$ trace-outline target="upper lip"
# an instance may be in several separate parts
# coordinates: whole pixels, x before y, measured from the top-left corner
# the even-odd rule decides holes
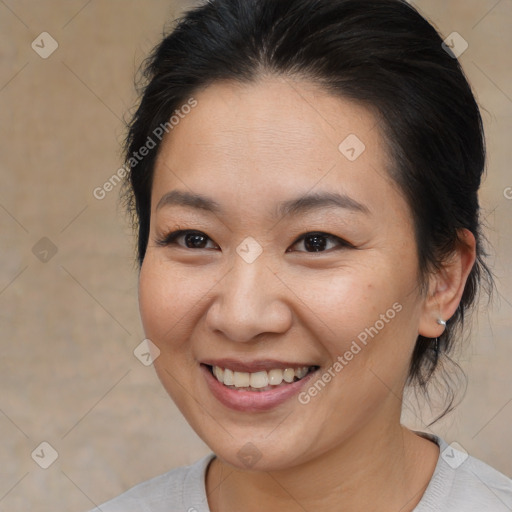
[[[299,362],[289,362],[267,359],[248,361],[242,361],[237,359],[227,358],[221,359],[210,359],[201,361],[202,364],[213,366],[217,366],[224,369],[227,368],[234,371],[252,373],[260,371],[266,371],[274,369],[281,369],[307,367],[316,366],[308,362],[309,363]]]

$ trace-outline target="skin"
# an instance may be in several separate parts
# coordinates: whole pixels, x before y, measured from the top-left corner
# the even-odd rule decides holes
[[[474,236],[464,231],[465,241],[439,273],[429,276],[428,293],[420,292],[417,253],[410,210],[386,170],[390,164],[376,117],[363,106],[332,96],[304,80],[266,76],[252,84],[216,83],[194,95],[199,104],[165,137],[156,163],[152,194],[150,241],[140,272],[139,299],[145,334],[162,351],[154,364],[160,380],[191,426],[217,455],[207,470],[206,487],[211,511],[310,510],[343,511],[411,511],[419,501],[434,471],[439,453],[437,445],[400,426],[401,399],[410,359],[418,333],[433,339],[444,331],[437,318],[449,319],[456,309],[475,258]],[[216,400],[209,390],[198,364],[205,358],[268,359],[318,364],[321,376],[361,333],[397,302],[402,310],[306,405],[293,398],[267,412],[234,412]],[[321,191],[338,191],[366,206],[368,213],[333,207],[276,218],[273,210],[282,201]],[[198,193],[218,201],[223,213],[172,205],[156,208],[161,198],[172,189]],[[183,237],[167,247],[156,242],[177,228],[203,232],[208,238],[205,248],[190,248]],[[309,232],[324,232],[349,242],[355,249],[328,238],[325,252],[312,252],[300,237]],[[348,160],[337,147],[349,134],[356,134],[367,148],[355,161]],[[250,264],[240,257],[235,248],[249,235],[259,243],[263,252]],[[250,441],[262,456],[250,469],[236,454]]]

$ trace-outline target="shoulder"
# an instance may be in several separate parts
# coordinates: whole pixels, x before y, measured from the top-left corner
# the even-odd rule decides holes
[[[435,471],[424,495],[415,512],[433,511],[442,512],[448,511],[453,512],[480,512],[484,510],[488,512],[510,512],[512,508],[512,480],[484,462],[469,455],[457,444],[448,445],[445,441],[435,436],[430,436],[436,441],[440,448],[440,455]]]
[[[191,465],[176,468],[137,485],[115,498],[89,511],[90,512],[161,512],[171,510],[170,506],[186,511],[193,510],[200,512],[208,512],[205,488],[205,472],[210,461],[214,458],[214,454],[209,454]]]
[[[479,510],[498,511],[508,511],[512,510],[512,480],[506,476],[482,461],[469,455],[459,468],[453,469],[453,497],[455,503],[467,504],[466,500],[470,499],[471,503],[479,506]]]

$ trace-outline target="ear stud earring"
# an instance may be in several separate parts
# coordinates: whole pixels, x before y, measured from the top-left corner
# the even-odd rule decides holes
[[[436,337],[434,341],[434,345],[433,349],[435,354],[435,363],[436,365],[440,354],[440,346],[439,339]],[[437,322],[438,324],[446,328],[446,321],[438,317]]]

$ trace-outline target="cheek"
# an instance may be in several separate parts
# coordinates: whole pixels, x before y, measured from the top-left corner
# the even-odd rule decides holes
[[[163,262],[149,250],[144,260],[139,277],[139,306],[143,325],[146,336],[159,346],[160,350],[164,350],[172,345],[175,350],[187,339],[183,336],[194,322],[195,311],[201,300],[207,293],[211,285],[206,275],[201,276],[196,270],[192,271],[183,266],[179,267],[167,261]]]
[[[160,352],[154,363],[155,370],[164,388],[187,418],[190,414],[189,393],[183,393],[183,388],[190,389],[190,376],[195,364],[190,339],[191,333],[198,321],[197,310],[201,299],[211,287],[206,280],[193,277],[195,273],[183,267],[178,268],[167,261],[163,261],[149,249],[142,264],[139,279],[139,308],[145,336],[157,346]]]
[[[393,305],[405,295],[395,281],[391,287],[389,280],[394,278],[384,269],[364,265],[357,268],[336,269],[331,272],[320,272],[312,273],[302,272],[282,278],[294,293],[294,301],[304,312],[308,311],[312,321],[323,328],[328,337],[321,339],[322,343],[332,343],[331,348],[336,349],[340,340],[348,341],[356,338],[362,333],[360,339],[364,341],[364,331],[378,322],[379,331],[383,329],[382,320],[388,327],[399,315]],[[381,320],[381,314],[386,318]]]
[[[372,382],[384,381],[386,389],[400,386],[406,375],[411,354],[417,334],[417,324],[420,310],[414,282],[415,269],[413,265],[407,269],[405,264],[400,267],[375,262],[371,265],[366,265],[351,269],[337,269],[328,275],[317,274],[288,276],[288,285],[296,294],[295,304],[302,304],[303,323],[310,328],[315,339],[333,365],[338,362],[332,372],[336,374],[338,382],[344,381],[344,388],[372,386]]]

